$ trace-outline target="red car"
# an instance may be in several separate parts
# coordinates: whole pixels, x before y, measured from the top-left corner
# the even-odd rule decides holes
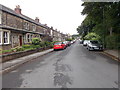
[[[65,49],[66,47],[64,43],[62,42],[58,42],[54,44],[54,48],[52,49],[56,50],[61,49]]]

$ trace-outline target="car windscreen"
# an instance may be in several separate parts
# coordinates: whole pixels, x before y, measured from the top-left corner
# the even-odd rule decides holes
[[[62,42],[62,44],[66,44],[66,42]]]
[[[53,45],[60,45],[61,43],[62,42],[58,42]]]
[[[93,44],[99,44],[99,42],[97,41],[89,41]]]

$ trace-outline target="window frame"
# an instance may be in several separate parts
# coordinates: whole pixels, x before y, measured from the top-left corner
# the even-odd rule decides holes
[[[4,41],[2,39],[3,35],[1,30],[0,33],[0,42],[1,40],[0,45],[2,45],[2,41]]]
[[[32,25],[32,30],[35,31],[36,31],[36,25]]]
[[[2,24],[2,12],[0,10],[0,24]]]
[[[9,38],[10,39],[9,35],[10,37],[10,35],[9,31],[4,31],[3,32],[3,44],[9,44],[10,42]],[[7,35],[6,39],[4,36],[4,32],[8,33],[7,34]],[[5,42],[5,38],[6,40],[7,38],[7,42]]]
[[[32,39],[33,35],[29,33],[27,33],[26,36],[26,42],[28,43],[32,42]],[[29,37],[28,38],[28,36],[29,36]]]
[[[24,22],[24,28],[25,30],[29,30],[30,29],[29,26],[30,26],[28,22]]]
[[[1,39],[0,37],[1,40],[0,45],[3,45],[10,44],[10,31],[5,30],[1,30],[0,32],[1,36],[0,35]],[[4,32],[7,32],[7,38],[6,36],[7,41],[5,44],[5,41]]]

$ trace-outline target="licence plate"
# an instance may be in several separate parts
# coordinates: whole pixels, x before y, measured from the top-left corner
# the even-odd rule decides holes
[[[98,49],[100,48],[96,48],[94,49]]]

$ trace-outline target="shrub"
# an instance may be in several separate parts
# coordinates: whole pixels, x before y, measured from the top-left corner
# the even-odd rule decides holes
[[[89,33],[83,38],[86,40],[100,40],[100,36],[95,33],[91,32],[93,33]]]
[[[40,48],[40,45],[31,45],[32,50],[33,49]]]
[[[108,36],[107,36],[105,40],[106,42],[106,48],[111,49],[118,49],[118,45],[119,45],[117,41],[117,35],[110,35]]]
[[[44,41],[42,41],[41,43],[40,41],[40,46],[43,47],[47,46],[46,45]]]
[[[20,47],[13,48],[17,51],[24,51],[25,49],[21,47]]]
[[[10,50],[3,50],[2,53],[7,53],[12,52],[11,48]]]
[[[40,38],[32,38],[32,44],[37,45],[39,45],[41,41]]]
[[[65,40],[67,41],[71,41],[73,40],[69,38],[67,39]]]
[[[22,47],[27,49],[32,47],[30,46],[32,45],[23,45]]]

